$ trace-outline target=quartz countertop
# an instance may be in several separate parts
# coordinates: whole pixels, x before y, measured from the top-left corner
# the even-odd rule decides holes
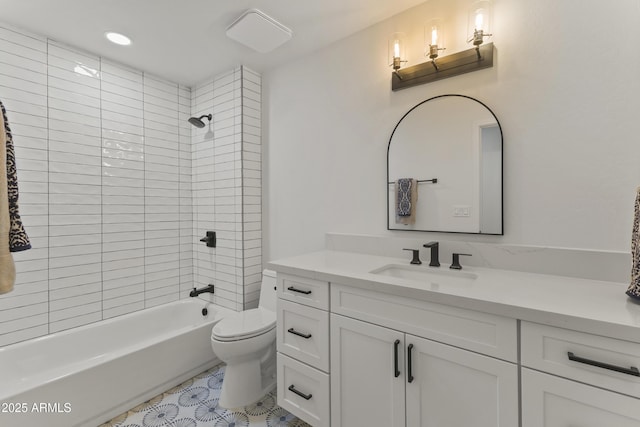
[[[335,251],[320,251],[270,262],[267,267],[278,272],[367,289],[380,292],[454,306],[488,313],[636,342],[640,342],[640,305],[624,294],[629,284],[488,268],[465,266],[462,258],[463,272],[476,273],[478,278],[469,286],[446,285],[446,279],[441,283],[427,283],[375,274],[370,272],[388,264],[409,265],[408,259]],[[438,268],[428,267],[425,262],[420,268],[448,270],[448,263]]]

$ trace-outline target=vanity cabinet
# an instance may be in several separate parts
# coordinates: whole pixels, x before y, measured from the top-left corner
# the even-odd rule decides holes
[[[278,274],[278,323],[277,338],[278,360],[278,404],[315,427],[324,426],[343,427],[360,426],[403,426],[437,425],[444,427],[471,425],[479,427],[510,427],[518,424],[517,322],[512,319],[349,286],[287,275]]]
[[[478,268],[473,283],[434,278],[423,282],[421,276],[402,278],[403,267],[397,259],[346,252],[322,251],[271,264],[278,273],[279,295],[278,330],[278,404],[314,426],[457,427],[640,427],[640,308],[624,299],[626,284],[584,280],[578,278]],[[303,397],[289,390],[291,383],[302,389]],[[287,331],[291,329],[314,337],[306,339]],[[378,274],[397,267],[398,276]]]
[[[640,427],[640,340],[628,341],[456,307],[412,297],[408,294],[399,295],[333,282],[328,282],[278,273],[278,286],[278,404],[315,427],[387,426],[392,427],[436,426],[441,427],[577,427]]]
[[[505,427],[518,425],[517,322],[511,319],[403,297],[331,283],[331,380],[332,426],[371,425],[408,426],[433,425],[454,427],[463,425]]]
[[[398,331],[338,315],[331,314],[331,363],[332,367],[331,384],[331,426],[344,427],[357,425],[412,426],[436,425],[441,427],[472,426],[481,427],[514,426],[518,421],[517,382],[517,367],[513,364]]]
[[[522,345],[522,427],[552,427],[593,426],[640,427],[640,343],[626,341],[575,331],[527,322],[521,322]]]

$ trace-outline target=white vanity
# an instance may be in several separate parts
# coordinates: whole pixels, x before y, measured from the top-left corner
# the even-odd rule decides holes
[[[627,301],[625,284],[466,266],[462,271],[452,271],[445,267],[410,266],[407,260],[346,252],[323,251],[269,263],[278,273],[278,404],[313,426],[351,427],[356,426],[523,427],[640,426],[640,305]]]

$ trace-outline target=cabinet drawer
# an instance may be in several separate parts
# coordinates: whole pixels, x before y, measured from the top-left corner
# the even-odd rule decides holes
[[[554,374],[633,396],[640,397],[640,378],[638,370],[640,366],[640,343],[626,341],[549,326],[526,322],[521,322],[521,329],[522,365],[528,367]]]
[[[329,287],[327,282],[295,276],[278,274],[277,278],[278,296],[284,299],[324,310],[329,310]]]
[[[513,362],[517,361],[517,320],[509,318],[418,300],[331,283],[331,306],[333,312],[409,333],[419,336]]]
[[[326,372],[329,370],[329,312],[313,308],[281,299],[277,300],[277,347],[278,351]]]
[[[330,426],[329,388],[329,375],[302,363],[290,358],[282,353],[277,354],[277,395],[278,405],[315,427]]]
[[[554,376],[522,368],[522,427],[586,426],[635,427],[640,426],[640,400],[635,398]]]

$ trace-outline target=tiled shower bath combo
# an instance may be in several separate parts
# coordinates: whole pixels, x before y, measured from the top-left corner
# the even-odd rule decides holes
[[[261,268],[261,149],[260,140],[261,76],[241,66],[189,88],[32,33],[2,24],[0,30],[0,83],[2,98],[11,122],[19,173],[21,214],[34,249],[14,254],[20,286],[0,300],[0,347],[189,297],[190,289],[216,283],[214,303],[235,311],[257,306]],[[186,119],[201,112],[215,115],[209,127],[194,129]],[[199,242],[206,230],[217,230],[218,244],[214,251]]]

